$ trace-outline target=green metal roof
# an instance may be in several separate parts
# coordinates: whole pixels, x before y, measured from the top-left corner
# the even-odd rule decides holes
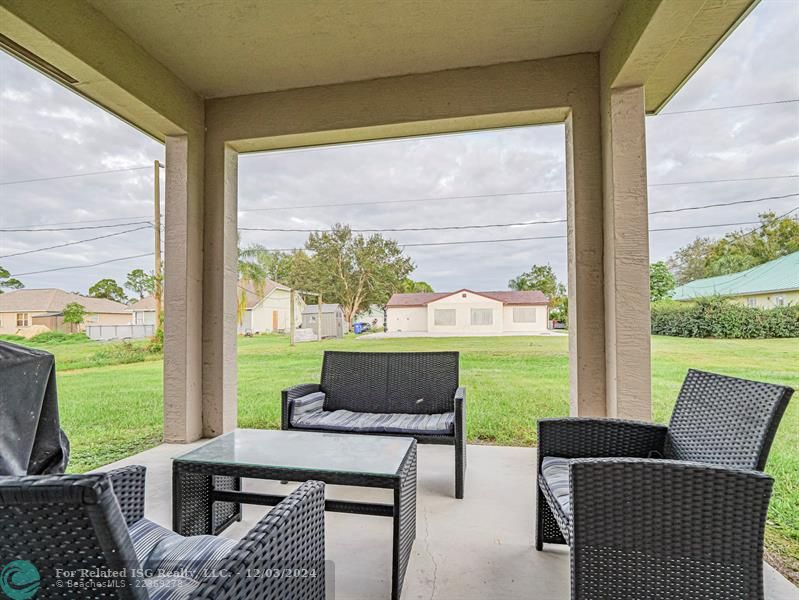
[[[677,300],[687,300],[698,297],[715,295],[728,296],[734,296],[783,291],[799,290],[799,251],[737,273],[696,280],[675,288],[673,298]]]

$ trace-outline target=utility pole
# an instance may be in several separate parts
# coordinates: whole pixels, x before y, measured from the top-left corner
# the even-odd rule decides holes
[[[295,346],[295,304],[296,292],[293,288],[290,291],[290,346]]]
[[[317,320],[317,337],[318,341],[322,341],[322,295],[320,292],[317,296],[318,305],[317,314],[318,315]]]
[[[154,331],[157,332],[161,324],[162,298],[161,246],[161,222],[160,181],[160,170],[161,166],[158,160],[154,160],[154,218],[153,222],[154,232],[154,257],[155,259],[154,272],[155,279],[154,284],[155,312],[155,326]]]

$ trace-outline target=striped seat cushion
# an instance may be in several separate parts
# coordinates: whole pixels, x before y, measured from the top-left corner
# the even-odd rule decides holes
[[[299,428],[357,432],[382,433],[430,434],[452,434],[454,430],[454,412],[435,414],[369,413],[354,412],[346,410],[327,411],[320,410],[307,413],[293,414],[291,420],[292,426]]]
[[[144,584],[148,591],[149,600],[187,600],[200,585],[200,581],[177,574],[170,574],[166,575],[156,575],[152,577],[148,577],[143,580]]]
[[[570,459],[558,457],[543,457],[541,471],[546,484],[565,514],[571,519],[572,511],[570,493],[569,468]]]
[[[227,557],[236,545],[236,541],[225,538],[207,535],[184,537],[146,519],[141,519],[128,529],[136,555],[143,570],[154,575],[144,580],[149,592],[151,600],[183,600],[198,586],[201,578],[219,567],[221,561]]]
[[[297,398],[291,402],[290,417],[293,424],[295,418],[299,419],[323,410],[325,395],[323,392],[316,392]]]
[[[129,527],[129,534],[132,541],[135,553],[140,564],[144,564],[157,544],[163,539],[177,535],[173,531],[144,518],[138,521]]]

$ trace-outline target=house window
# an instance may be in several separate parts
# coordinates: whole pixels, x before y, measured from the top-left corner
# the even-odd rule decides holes
[[[536,323],[536,311],[535,307],[513,307],[513,323]]]
[[[437,326],[456,326],[456,309],[434,309],[434,324]]]
[[[783,296],[777,296],[774,298],[774,302],[775,306],[784,306],[785,302]]]
[[[16,319],[17,327],[26,327],[30,326],[30,318],[29,313],[16,313]]]
[[[757,306],[757,299],[755,298],[747,298],[747,306],[751,308],[756,308]]]
[[[471,325],[476,326],[484,326],[493,324],[493,309],[473,308],[471,311]]]

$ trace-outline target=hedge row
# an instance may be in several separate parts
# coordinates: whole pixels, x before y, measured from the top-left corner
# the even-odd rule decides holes
[[[651,326],[652,334],[682,337],[711,338],[734,338],[739,339],[799,337],[799,306],[792,305],[768,309],[752,308],[731,302],[722,298],[715,297],[702,299],[689,303],[676,302],[670,300],[653,303]]]

